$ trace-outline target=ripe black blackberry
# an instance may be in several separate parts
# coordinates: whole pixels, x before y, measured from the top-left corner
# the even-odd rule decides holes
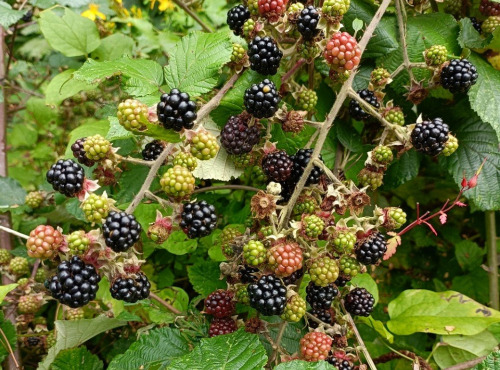
[[[139,240],[142,229],[140,224],[136,220],[134,216],[123,212],[119,212],[111,211],[103,224],[103,237],[104,235],[106,245],[116,252],[121,252],[125,251],[134,245]]]
[[[262,162],[262,168],[264,172],[268,177],[272,181],[279,182],[286,181],[291,175],[293,167],[293,160],[289,157],[285,151],[276,151],[267,154],[263,157]]]
[[[258,311],[263,315],[268,316],[277,315],[281,315],[284,311],[287,302],[286,296],[287,290],[279,278],[273,275],[264,275],[255,283],[248,284],[247,290],[250,301],[250,306]]]
[[[27,337],[26,340],[26,345],[31,348],[36,347],[41,343],[41,341],[39,337]]]
[[[259,278],[254,274],[259,272],[259,269],[248,265],[243,265],[245,266],[240,266],[238,270],[240,278],[241,283],[252,283],[256,282]]]
[[[290,175],[290,177],[287,181],[283,182],[279,182],[281,186],[281,191],[280,195],[282,199],[280,199],[278,203],[283,204],[281,203],[286,203],[290,199],[297,184],[297,182]]]
[[[252,40],[248,46],[248,53],[251,69],[263,75],[274,75],[277,73],[283,53],[282,53],[274,39],[269,36],[263,37],[257,36]]]
[[[308,164],[313,153],[313,149],[299,149],[295,155],[291,156],[291,158],[294,164],[292,173],[292,177],[295,182],[298,182],[303,173],[305,168]],[[314,166],[307,180],[306,185],[318,183],[323,172],[318,166]],[[321,155],[318,159],[322,160]]]
[[[124,301],[130,303],[134,303],[140,300],[145,299],[149,297],[151,285],[147,277],[143,274],[139,273],[135,279],[128,277],[122,277],[115,280],[110,288],[110,291],[113,298]]]
[[[370,114],[364,111],[356,100],[352,99],[349,105],[349,110],[351,117],[359,121],[366,120],[370,118]],[[364,100],[375,108],[377,109],[381,106],[373,91],[366,89],[362,89],[356,93]]]
[[[89,303],[90,301],[95,299],[98,288],[98,284],[101,279],[93,265],[85,264],[78,256],[74,256],[68,261],[64,261],[59,264],[57,268],[57,274],[45,281],[45,286],[50,292],[53,297],[61,303],[73,308],[81,307]]]
[[[205,300],[205,312],[214,316],[218,318],[228,317],[232,315],[235,311],[236,303],[234,300],[234,293],[228,290],[218,289],[210,294]]]
[[[470,20],[474,28],[475,29],[480,33],[482,33],[482,22],[480,21],[475,17],[470,17]]]
[[[297,24],[298,30],[301,34],[304,40],[309,41],[313,39],[319,32],[318,25],[320,17],[320,13],[318,11],[314,6],[310,5],[301,11]]]
[[[209,337],[213,337],[215,336],[228,334],[233,332],[237,330],[237,326],[235,320],[230,317],[226,317],[224,318],[214,318],[211,323],[209,329]]]
[[[242,28],[245,22],[249,19],[251,15],[249,10],[246,6],[242,5],[237,5],[229,10],[227,14],[227,23],[229,27],[234,33],[236,35],[242,35]]]
[[[304,268],[302,268],[294,272],[290,275],[282,278],[282,280],[285,286],[292,285],[290,284],[295,284],[299,279],[303,277],[304,273]]]
[[[441,69],[440,78],[441,85],[452,93],[464,93],[468,91],[473,84],[477,83],[478,75],[476,67],[466,59],[453,59],[446,66]]]
[[[328,308],[330,309],[313,309],[310,311],[311,315],[312,315],[318,319],[326,324],[331,325],[335,324],[335,313],[332,308]],[[319,323],[314,320],[310,319],[308,319],[308,324],[310,328],[315,329],[319,326]]]
[[[358,287],[351,291],[345,296],[344,301],[344,305],[346,309],[351,315],[362,316],[369,316],[373,310],[373,308],[375,301],[372,294],[367,291],[366,289]]]
[[[385,238],[382,234],[377,232],[373,234],[368,238],[361,241],[356,247],[356,257],[359,262],[365,265],[372,265],[378,263],[385,253],[387,249],[387,244]]]
[[[71,147],[74,156],[78,161],[80,163],[88,167],[92,167],[95,163],[94,161],[86,157],[86,153],[84,149],[84,145],[86,138],[80,138],[73,143]]]
[[[344,287],[350,281],[352,277],[349,275],[339,274],[339,276],[335,282],[335,286],[340,287]]]
[[[197,118],[196,109],[196,104],[190,100],[189,94],[181,92],[177,89],[173,89],[167,94],[162,94],[160,103],[158,103],[157,108],[158,119],[166,129],[172,129],[176,131],[180,131],[184,128],[189,129],[193,128],[195,119]]]
[[[257,118],[269,118],[273,116],[277,110],[281,99],[275,85],[272,81],[266,79],[258,84],[254,84],[245,91],[244,100],[244,104],[247,112]]]
[[[306,301],[310,304],[313,309],[322,309],[324,310],[330,308],[333,300],[339,293],[338,289],[332,284],[330,284],[324,287],[318,286],[311,282],[310,282],[306,289]]]
[[[46,179],[52,186],[54,190],[59,192],[68,197],[73,197],[82,190],[85,177],[84,169],[77,163],[70,159],[67,160],[59,160],[54,164],[50,168],[46,175]]]
[[[22,17],[21,20],[24,22],[31,22],[33,16],[33,12],[32,10],[28,10]]]
[[[411,142],[415,149],[418,151],[431,156],[436,156],[442,152],[449,137],[449,128],[447,124],[445,124],[441,118],[435,118],[432,120],[427,120],[416,124],[411,134]]]
[[[210,234],[215,229],[217,221],[217,217],[215,207],[205,201],[194,202],[185,204],[182,212],[180,226],[189,238],[196,238],[206,236]]]
[[[144,160],[149,161],[153,161],[157,159],[163,151],[165,147],[163,142],[159,140],[155,140],[145,145],[145,147],[142,151],[142,156]]]
[[[353,370],[353,368],[350,362],[344,359],[339,359],[335,357],[332,355],[326,359],[327,362],[334,366],[339,370]]]
[[[241,116],[231,116],[221,132],[221,144],[229,154],[240,155],[240,154],[249,153],[252,149],[260,140],[260,129],[255,124],[251,127],[248,126],[248,120]]]

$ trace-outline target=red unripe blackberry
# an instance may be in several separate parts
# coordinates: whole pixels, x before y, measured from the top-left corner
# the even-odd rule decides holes
[[[258,5],[259,13],[273,20],[277,19],[281,15],[285,12],[289,0],[258,0]]]
[[[221,335],[229,334],[235,332],[237,328],[236,322],[230,317],[226,317],[222,318],[214,318],[211,323],[209,329],[209,337],[213,337]]]
[[[331,67],[333,69],[339,71],[351,71],[359,65],[361,56],[361,49],[358,47],[357,40],[347,32],[336,32],[328,42],[325,49],[324,54],[326,61]]]
[[[83,168],[78,164],[69,158],[68,160],[58,160],[49,170],[46,175],[47,180],[52,186],[54,190],[59,192],[68,197],[74,197],[83,189],[83,185],[85,178],[85,174]]]
[[[136,303],[137,301],[145,299],[149,297],[151,285],[147,277],[143,274],[139,273],[135,279],[131,277],[121,277],[115,280],[110,288],[110,291],[113,298],[124,301],[130,303]]]
[[[441,69],[440,78],[441,85],[452,93],[464,93],[468,91],[472,85],[476,84],[478,77],[478,73],[476,67],[466,59],[453,59]]]
[[[302,268],[303,255],[300,247],[298,243],[291,241],[284,240],[275,244],[268,252],[268,263],[274,270],[275,274],[282,276],[289,276],[294,272]]]
[[[268,177],[272,181],[280,182],[285,181],[291,176],[292,170],[294,164],[292,160],[285,151],[276,151],[265,155],[262,160],[262,168],[264,172]]]
[[[260,141],[260,129],[255,124],[251,127],[248,126],[248,118],[241,116],[233,116],[229,118],[221,133],[221,144],[229,154],[238,155],[251,152],[252,148]]]
[[[305,168],[308,164],[313,153],[313,149],[299,149],[296,154],[290,157],[293,162],[293,166],[292,177],[294,182],[298,182],[303,173]],[[323,172],[318,166],[314,166],[307,180],[306,185],[318,183]],[[322,162],[321,154],[319,158]]]
[[[310,311],[311,315],[312,315],[324,323],[328,325],[333,325],[335,322],[335,314],[334,309],[330,308],[328,309],[313,309]],[[320,324],[314,320],[310,319],[308,321],[309,328],[316,329]]]
[[[245,91],[244,100],[244,104],[247,112],[257,118],[269,118],[273,116],[278,109],[278,105],[281,100],[275,85],[272,81],[266,79],[258,84],[254,84]]]
[[[373,295],[364,288],[355,288],[346,295],[344,299],[344,305],[346,309],[351,315],[360,316],[369,316],[373,310],[375,302]]]
[[[158,140],[154,140],[154,141],[147,143],[141,153],[144,160],[149,161],[153,161],[157,159],[163,151],[165,147],[164,143],[162,141]]]
[[[242,35],[242,28],[245,22],[249,19],[251,15],[249,9],[243,5],[240,4],[230,9],[227,14],[227,23],[229,27],[234,33],[236,35]]]
[[[219,289],[210,294],[205,300],[205,312],[214,316],[218,318],[221,318],[230,316],[234,313],[235,309],[234,293],[232,291]]]
[[[372,116],[363,110],[360,105],[355,99],[350,101],[349,108],[349,112],[352,118],[361,121],[366,120]],[[362,89],[356,93],[364,100],[375,108],[377,109],[381,106],[377,98],[374,93],[374,92],[367,89]]]
[[[318,10],[314,6],[310,5],[301,11],[300,15],[299,15],[297,23],[297,27],[299,32],[302,36],[304,40],[309,41],[313,39],[319,32],[319,29],[317,28],[320,18],[320,14]]]
[[[263,75],[275,75],[279,68],[281,59],[283,55],[276,42],[272,37],[268,36],[264,37],[256,36],[249,44],[247,53],[249,57],[251,69]]]
[[[333,341],[331,337],[324,333],[320,332],[310,332],[305,335],[300,341],[300,351],[303,359],[307,361],[319,361],[324,360],[328,357]]]
[[[78,161],[80,163],[88,167],[92,167],[95,163],[94,161],[88,158],[87,159],[86,153],[84,149],[84,145],[86,138],[80,138],[73,143],[71,147],[74,156]]]
[[[139,241],[142,229],[141,225],[137,222],[134,216],[123,212],[116,212],[110,212],[103,225],[103,237],[104,235],[106,245],[116,252],[123,252],[130,248],[138,241]]]
[[[166,129],[172,129],[176,131],[180,131],[184,128],[189,129],[193,128],[195,119],[197,118],[195,102],[191,101],[189,94],[181,92],[177,89],[173,89],[167,94],[162,94],[160,103],[157,106],[157,111],[158,119]]]
[[[277,315],[281,315],[284,311],[287,302],[286,295],[287,291],[280,279],[273,275],[263,275],[256,283],[252,283],[248,285],[247,289],[250,300],[250,306],[258,311],[263,315],[268,316]]]
[[[449,137],[449,126],[440,118],[435,118],[432,120],[427,120],[416,124],[411,134],[411,142],[415,149],[418,151],[431,156],[435,156],[441,153],[444,149]]]
[[[486,16],[499,16],[500,14],[500,3],[495,2],[487,0],[481,0],[479,7],[480,12]]]
[[[204,201],[185,203],[181,216],[180,226],[189,238],[196,238],[206,236],[210,234],[215,229],[217,221],[217,217],[214,206]]]
[[[387,244],[385,238],[382,234],[377,232],[371,235],[367,238],[361,241],[356,247],[356,257],[359,262],[365,265],[372,265],[378,263],[384,255],[387,249]]]
[[[332,283],[324,287],[316,285],[311,281],[306,288],[306,299],[313,309],[321,309],[325,310],[330,308],[334,298],[338,295],[339,291]]]
[[[31,257],[44,259],[53,257],[62,245],[64,241],[63,235],[56,229],[49,225],[39,225],[33,230],[31,232],[26,244],[28,255]]]

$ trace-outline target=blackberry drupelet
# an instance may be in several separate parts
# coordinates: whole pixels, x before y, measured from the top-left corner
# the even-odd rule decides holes
[[[75,158],[76,158],[78,162],[88,167],[94,166],[95,162],[86,157],[86,153],[84,149],[84,143],[86,138],[81,138],[77,140],[72,144],[71,149]]]
[[[299,18],[298,16],[298,21],[297,25],[299,33],[301,34],[304,40],[309,41],[313,39],[319,32],[319,29],[317,28],[320,18],[320,14],[318,10],[314,6],[310,5],[301,11]]]
[[[305,168],[308,164],[313,153],[313,149],[299,149],[296,154],[290,157],[294,164],[293,165],[292,177],[295,182],[298,182],[303,173]],[[318,183],[323,172],[318,166],[314,166],[307,180],[306,185]],[[322,160],[321,155],[318,159]]]
[[[247,112],[257,118],[269,118],[273,116],[278,109],[278,105],[281,100],[275,85],[272,81],[266,79],[258,84],[254,84],[245,91],[244,100],[244,104]]]
[[[68,197],[74,197],[83,189],[83,185],[85,178],[85,174],[83,168],[77,163],[69,159],[67,160],[58,160],[49,170],[46,175],[46,179],[52,186],[54,190],[59,192]]]
[[[333,299],[337,296],[339,292],[337,288],[332,284],[330,284],[324,287],[318,286],[311,282],[310,282],[306,289],[306,299],[313,309],[327,309],[331,306]]]
[[[205,312],[214,316],[218,318],[228,317],[232,315],[235,311],[236,303],[234,300],[234,293],[228,290],[218,289],[210,294],[205,300]]]
[[[185,204],[182,212],[180,226],[189,238],[196,238],[206,236],[210,234],[215,229],[217,221],[217,217],[215,207],[205,201],[194,202]]]
[[[364,288],[356,288],[345,296],[344,301],[344,305],[346,309],[351,315],[360,316],[369,316],[373,310],[375,302],[373,295]]]
[[[227,23],[229,27],[234,33],[236,35],[242,35],[242,28],[245,22],[249,19],[251,15],[249,10],[246,6],[242,5],[237,5],[229,10],[227,14]]]
[[[264,275],[257,281],[259,282],[249,284],[247,288],[250,300],[250,306],[254,308],[262,314],[266,316],[279,315],[283,313],[287,302],[286,295],[287,291],[280,279],[273,275]]]
[[[130,248],[139,240],[142,229],[140,224],[136,220],[134,216],[123,212],[110,212],[103,225],[103,237],[104,235],[106,245],[116,252],[123,252]]]
[[[353,368],[350,362],[344,359],[339,359],[333,356],[331,356],[326,359],[326,361],[329,363],[334,366],[339,370],[353,370]]]
[[[142,156],[144,160],[149,161],[153,161],[157,159],[163,151],[165,146],[163,142],[159,140],[155,140],[145,145],[145,147],[142,151]]]
[[[64,261],[59,264],[57,268],[57,273],[49,279],[45,281],[45,287],[50,291],[52,296],[61,303],[73,308],[81,307],[89,303],[90,301],[95,299],[98,288],[98,284],[101,279],[93,265],[85,264],[78,256],[74,256],[68,261]]]
[[[231,116],[221,132],[221,144],[229,154],[238,155],[251,152],[252,148],[260,141],[260,129],[255,124],[251,127],[248,126],[248,120],[240,116]]]
[[[365,265],[372,265],[378,263],[385,253],[387,249],[387,244],[385,238],[382,234],[377,232],[378,233],[373,234],[368,238],[360,242],[356,247],[356,257],[359,262]]]
[[[418,151],[431,156],[436,156],[442,152],[449,137],[449,128],[447,124],[445,124],[441,118],[435,118],[432,120],[427,120],[416,124],[411,134],[411,142],[415,149]]]
[[[135,279],[128,277],[119,278],[115,280],[110,288],[110,291],[113,298],[124,301],[130,303],[134,303],[140,300],[145,299],[149,297],[151,285],[147,277],[143,274],[139,273]]]
[[[356,100],[352,99],[349,104],[349,110],[351,117],[359,121],[366,120],[370,118],[370,114],[364,111]],[[375,108],[378,109],[380,105],[373,91],[366,89],[362,89],[356,93],[364,100]]]
[[[262,162],[262,168],[264,172],[270,180],[278,182],[286,181],[291,175],[294,164],[292,160],[285,151],[278,151],[269,153],[263,157]]]
[[[248,46],[248,53],[251,69],[263,75],[275,75],[279,68],[281,59],[283,55],[276,42],[272,37],[268,36],[264,37],[256,36],[250,43]]]
[[[195,119],[197,118],[195,102],[191,101],[189,94],[181,92],[177,89],[173,89],[167,94],[162,94],[160,103],[157,106],[157,111],[158,119],[166,129],[172,129],[176,131],[180,131],[184,128],[189,129],[193,128]]]
[[[440,81],[443,87],[453,93],[464,93],[468,91],[472,85],[476,84],[478,77],[478,73],[476,67],[466,59],[454,59],[449,62],[449,64],[442,68],[440,76]]]

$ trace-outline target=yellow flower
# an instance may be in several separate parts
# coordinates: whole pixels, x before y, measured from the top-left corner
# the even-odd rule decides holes
[[[159,4],[159,11],[163,12],[164,11],[169,10],[173,10],[175,7],[175,5],[172,0],[158,0]],[[151,3],[151,9],[153,9],[157,0],[152,0]]]
[[[99,5],[93,4],[89,4],[89,9],[81,13],[82,16],[94,21],[98,18],[105,20],[106,19],[106,15],[101,12],[99,12]]]
[[[133,6],[132,6],[130,10],[134,18],[142,19],[142,9],[135,6],[135,5]]]

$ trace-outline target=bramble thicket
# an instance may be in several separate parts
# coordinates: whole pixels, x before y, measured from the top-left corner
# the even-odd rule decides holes
[[[495,213],[500,207],[500,2],[488,0],[0,0],[0,275],[0,359],[5,369],[261,369],[294,370],[500,369],[499,242]]]

